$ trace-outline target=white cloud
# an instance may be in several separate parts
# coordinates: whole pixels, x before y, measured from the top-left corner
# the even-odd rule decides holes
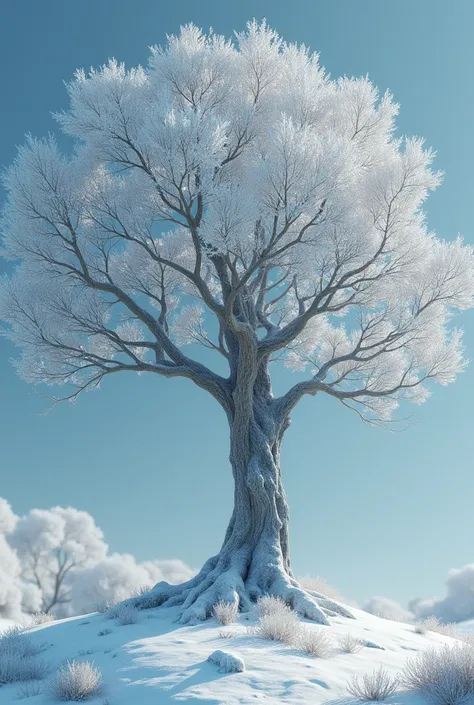
[[[432,615],[436,616],[443,623],[464,621],[474,618],[474,562],[457,569],[451,569],[445,582],[447,589],[447,594],[444,598],[435,597],[423,600],[419,599],[413,600],[409,605],[419,620]]]
[[[392,619],[396,621],[402,621],[409,622],[413,620],[413,613],[412,613],[404,608],[396,601],[386,597],[380,596],[375,596],[366,601],[363,605],[362,609],[372,614],[388,619]]]

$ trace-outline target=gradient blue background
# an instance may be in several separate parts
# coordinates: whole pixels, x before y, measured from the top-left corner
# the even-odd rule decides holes
[[[147,62],[148,48],[189,21],[227,35],[253,17],[266,20],[289,41],[303,42],[321,52],[321,61],[332,76],[369,74],[382,91],[389,87],[400,104],[399,134],[422,135],[438,151],[436,166],[447,173],[443,184],[428,202],[428,222],[442,239],[462,234],[473,243],[474,3],[470,0],[392,0],[291,0],[242,0],[236,4],[215,0],[163,2],[156,0],[41,0],[4,0],[0,9],[0,164],[8,165],[27,131],[40,136],[57,129],[50,113],[68,105],[63,82],[79,67],[97,66],[113,56],[131,65]],[[219,547],[231,509],[232,495],[225,420],[216,403],[188,382],[126,375],[106,381],[101,391],[83,395],[75,406],[60,405],[47,415],[38,415],[45,405],[16,375],[8,361],[16,352],[7,341],[0,341],[0,492],[20,514],[34,506],[73,505],[91,512],[105,533],[112,550],[132,552],[140,559],[179,557],[196,568]],[[322,574],[349,597],[358,600],[380,593],[401,600],[440,593],[447,569],[474,561],[474,480],[472,459],[474,364],[453,386],[435,388],[433,397],[421,408],[414,407],[410,428],[398,435],[367,427],[335,401],[323,397],[307,400],[295,411],[283,450],[283,474],[292,512],[292,556],[296,573]],[[468,357],[474,357],[474,313],[462,316]]]

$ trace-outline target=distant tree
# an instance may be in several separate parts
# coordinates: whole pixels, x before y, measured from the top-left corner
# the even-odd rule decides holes
[[[134,592],[140,592],[144,588],[164,579],[173,584],[184,581],[192,577],[193,571],[180,560],[148,561],[139,564],[131,554],[112,554],[78,573],[75,577],[71,587],[70,595],[71,601],[69,610],[71,614],[83,614],[96,609],[102,604],[127,598]]]
[[[5,499],[0,497],[0,618],[8,618],[16,621],[20,620],[24,612],[38,612],[41,608],[41,595],[36,586],[26,583],[22,578],[20,561],[16,552],[9,543],[9,537],[15,529],[18,519]]]
[[[37,589],[41,597],[41,611],[59,614],[68,612],[64,606],[71,601],[70,593],[71,583],[80,571],[104,558],[107,552],[107,545],[103,540],[102,532],[88,513],[72,508],[55,507],[49,510],[33,509],[26,515],[18,519],[14,531],[8,535],[9,544],[15,548],[20,560],[22,579]]]
[[[287,505],[279,467],[281,445],[293,409],[304,395],[328,394],[372,423],[387,422],[401,400],[425,401],[430,379],[447,385],[464,366],[460,332],[450,326],[453,312],[473,306],[473,252],[459,241],[442,242],[427,230],[422,204],[441,179],[430,167],[434,155],[419,140],[394,137],[396,107],[388,93],[381,98],[367,78],[330,80],[308,49],[284,43],[267,25],[253,23],[232,42],[188,25],[163,48],[153,48],[149,68],[127,70],[115,61],[87,74],[80,70],[68,87],[71,107],[57,118],[64,132],[76,141],[73,155],[63,155],[53,137],[40,141],[29,136],[4,180],[9,195],[3,216],[4,256],[19,261],[13,275],[2,280],[1,313],[11,325],[11,338],[23,349],[18,371],[27,382],[74,385],[67,399],[98,386],[105,377],[124,371],[187,378],[216,398],[230,425],[230,458],[235,484],[235,505],[221,550],[207,561],[198,575],[179,587],[160,582],[149,594],[136,599],[137,606],[180,605],[182,622],[205,619],[217,601],[238,602],[244,610],[263,593],[279,596],[305,616],[326,624],[328,613],[348,614],[343,607],[301,588],[290,568]],[[306,375],[279,397],[272,395],[270,367],[280,361]],[[193,342],[209,349],[193,356],[183,348]],[[213,365],[211,351],[221,357],[226,369]]]

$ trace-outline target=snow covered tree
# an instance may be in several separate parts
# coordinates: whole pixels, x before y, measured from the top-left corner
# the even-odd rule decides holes
[[[7,501],[0,497],[0,618],[8,618],[17,619],[21,616],[23,595],[23,586],[20,576],[20,563],[15,552],[8,543],[6,535],[14,529],[17,519]]]
[[[146,561],[138,564],[134,557],[128,554],[119,554],[115,553],[107,556],[100,561],[86,568],[75,575],[71,587],[69,612],[73,615],[86,613],[96,609],[102,605],[127,598],[134,592],[138,593],[146,587],[166,579],[169,583],[174,584],[182,582],[192,577],[194,573],[186,564],[179,560]]]
[[[27,382],[75,386],[61,398],[73,398],[113,374],[126,371],[187,378],[213,396],[226,415],[230,426],[230,460],[235,483],[235,505],[222,547],[191,580],[177,587],[162,582],[135,602],[140,606],[180,605],[182,622],[206,618],[216,601],[238,601],[244,610],[263,593],[280,596],[300,613],[324,624],[333,613],[348,614],[342,606],[300,587],[290,568],[287,506],[279,467],[280,447],[294,407],[304,395],[329,394],[370,422],[387,422],[401,400],[425,401],[430,381],[448,384],[464,366],[460,332],[451,326],[453,312],[473,306],[473,252],[460,241],[442,242],[427,230],[422,204],[441,179],[431,168],[433,155],[419,139],[401,139],[394,135],[397,107],[388,93],[380,97],[368,78],[329,80],[314,54],[304,47],[286,44],[264,24],[252,23],[232,41],[187,25],[162,48],[153,48],[148,68],[128,69],[114,61],[87,74],[80,70],[69,85],[70,109],[56,117],[63,131],[75,141],[72,155],[63,154],[52,136],[42,141],[29,137],[4,179],[9,196],[3,213],[4,257],[19,261],[12,276],[2,280],[1,315],[11,325],[10,336],[23,350],[17,369]],[[306,374],[281,396],[272,394],[271,368],[279,363]],[[185,346],[195,342],[208,349],[193,356]]]
[[[79,572],[105,558],[108,546],[104,541],[102,532],[96,525],[91,515],[71,507],[55,507],[49,510],[34,509],[24,516],[18,519],[14,529],[8,536],[8,542],[15,549],[20,561],[22,578],[28,584],[34,587],[40,596],[41,601],[40,610],[46,612],[52,611],[60,617],[68,612],[65,607],[71,600],[70,592],[71,586]]]

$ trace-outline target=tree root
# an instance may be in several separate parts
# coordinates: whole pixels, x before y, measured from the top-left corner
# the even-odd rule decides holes
[[[339,616],[354,618],[351,612],[345,607],[321,594],[302,588],[295,579],[287,575],[282,569],[271,566],[261,572],[265,579],[255,582],[255,577],[249,585],[234,566],[223,570],[220,560],[216,557],[207,562],[198,575],[182,585],[171,585],[165,582],[158,583],[151,591],[127,600],[126,604],[139,609],[147,609],[161,606],[168,607],[180,606],[176,621],[185,624],[196,624],[205,620],[212,615],[213,607],[219,602],[236,604],[241,612],[250,612],[259,597],[266,595],[277,597],[281,599],[303,617],[324,625],[329,625],[328,617]]]

